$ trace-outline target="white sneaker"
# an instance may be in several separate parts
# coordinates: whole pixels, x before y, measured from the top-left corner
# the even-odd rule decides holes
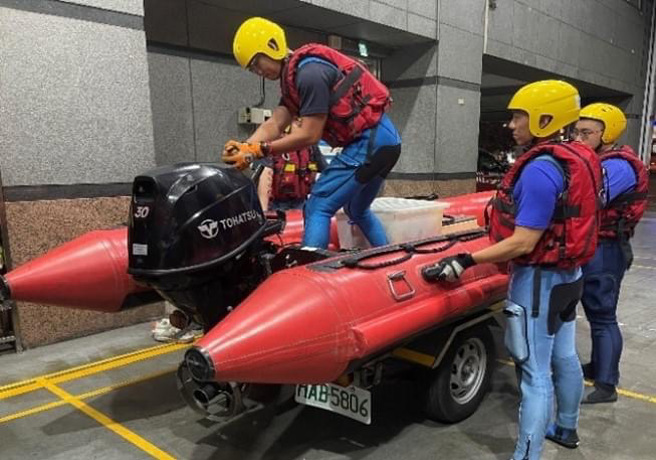
[[[180,343],[189,343],[202,336],[203,332],[201,327],[194,323],[190,323],[190,325],[184,329],[180,329],[170,324],[170,320],[168,318],[164,318],[156,322],[151,332],[154,340],[167,343],[175,342]]]
[[[160,320],[153,323],[152,322],[153,327],[152,332],[158,331],[162,331],[170,329],[172,326],[168,317],[165,317]]]
[[[181,331],[177,328],[171,325],[168,316],[156,322],[151,332],[154,340],[161,342],[171,342],[175,341],[175,335]]]

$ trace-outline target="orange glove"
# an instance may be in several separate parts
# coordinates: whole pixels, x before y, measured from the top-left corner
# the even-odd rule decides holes
[[[265,142],[257,143],[249,143],[230,140],[225,144],[221,159],[228,164],[232,164],[239,169],[242,170],[246,168],[256,159],[264,157],[268,152],[269,148],[269,144]]]

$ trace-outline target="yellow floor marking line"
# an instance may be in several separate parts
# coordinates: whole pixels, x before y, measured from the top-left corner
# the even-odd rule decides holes
[[[61,371],[37,377],[1,387],[0,388],[0,400],[31,392],[39,389],[41,386],[38,382],[42,380],[47,380],[55,384],[77,379],[124,366],[161,355],[188,348],[190,344],[167,344],[165,345],[153,347],[91,363]]]
[[[656,270],[656,267],[645,266],[633,264],[631,267],[634,268],[647,269],[652,270]]]
[[[34,407],[26,410],[8,415],[0,418],[0,424],[32,415],[50,410],[67,404],[67,402],[62,400],[58,400],[53,402]]]
[[[656,404],[656,396],[651,396],[622,389],[618,388],[617,391],[618,394],[627,397]]]
[[[616,389],[618,394],[629,398],[647,402],[656,404],[656,396],[651,396],[619,388]],[[514,367],[515,365],[513,361],[504,359],[497,359],[498,362],[509,366]],[[593,382],[585,379],[584,384],[589,387],[593,386]]]
[[[117,383],[94,390],[75,396],[77,399],[86,399],[104,394],[125,387],[133,385],[169,374],[177,370],[177,366],[160,371],[151,373],[141,377]]]
[[[85,414],[145,452],[157,459],[162,460],[175,460],[175,458],[135,433],[83,402],[49,381],[45,379],[38,379],[38,382],[45,388],[66,402],[72,405]]]
[[[115,356],[101,360],[88,363],[48,374],[38,376],[28,379],[5,385],[0,387],[0,392],[17,387],[32,383],[40,378],[48,379],[59,375],[84,369],[116,360],[154,351],[156,350],[167,349],[175,345],[174,343],[167,343],[169,344],[158,345],[137,350],[124,354]]]
[[[22,386],[4,391],[0,391],[0,400],[8,398],[17,395],[32,392],[38,390],[42,388],[40,384],[36,383],[29,383]]]
[[[75,396],[75,398],[82,400],[101,395],[118,389],[136,384],[174,372],[178,367],[174,367],[165,370],[153,373],[137,378],[107,386],[81,394]],[[58,400],[50,403],[45,404],[5,416],[0,418],[0,424],[32,415],[50,410],[61,406],[68,403],[62,400]]]

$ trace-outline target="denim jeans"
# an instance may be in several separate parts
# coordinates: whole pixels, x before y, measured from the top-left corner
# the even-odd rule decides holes
[[[552,290],[557,286],[573,283],[581,278],[580,268],[570,271],[542,269],[538,272],[534,267],[519,266],[515,265],[512,273],[508,298],[508,310],[523,308],[525,321],[525,342],[520,349],[528,351],[524,361],[516,363],[516,367],[521,397],[519,412],[519,434],[513,458],[517,460],[524,459],[539,459],[542,451],[546,430],[553,417],[554,393],[556,402],[556,423],[565,428],[575,429],[578,425],[579,407],[583,391],[583,376],[575,345],[575,320],[564,320],[557,316],[549,330],[549,315]],[[540,276],[539,307],[538,317],[533,315],[534,276]],[[506,337],[507,345],[518,341]],[[574,312],[578,299],[574,299],[571,307]],[[511,330],[507,328],[506,334],[512,334]],[[552,307],[558,303],[551,302]],[[509,350],[513,356],[514,350]]]
[[[582,304],[591,328],[592,352],[591,360],[595,381],[616,386],[619,381],[619,365],[623,344],[622,336],[618,325],[616,313],[621,283],[626,269],[626,259],[618,240],[602,240],[598,245],[594,258],[583,267],[584,285]]]
[[[361,136],[344,148],[342,152],[333,159],[314,185],[304,208],[305,228],[302,246],[326,248],[329,242],[331,217],[342,207],[352,223],[358,225],[372,246],[381,246],[388,243],[384,229],[378,218],[370,210],[370,206],[384,183],[384,178],[378,175],[363,183],[356,176],[356,170],[366,162],[372,130],[366,130]],[[385,114],[375,130],[375,139],[372,144],[372,155],[376,155],[376,151],[384,146],[399,145],[401,140],[396,129]]]

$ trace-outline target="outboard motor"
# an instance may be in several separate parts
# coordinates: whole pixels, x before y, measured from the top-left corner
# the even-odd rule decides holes
[[[163,297],[203,325],[207,331],[237,305],[267,276],[258,258],[266,251],[263,235],[267,226],[267,221],[261,208],[253,182],[235,169],[208,163],[182,163],[154,169],[134,178],[128,235],[129,265],[128,271],[136,280],[153,288]]]
[[[134,179],[128,234],[129,272],[135,280],[152,288],[209,331],[273,272],[330,256],[327,251],[304,251],[297,247],[284,247],[266,240],[266,236],[282,232],[285,220],[283,212],[267,218],[262,211],[253,181],[234,168],[207,163],[183,163],[156,168]],[[191,359],[187,359],[178,367],[177,382],[181,394],[191,408],[214,421],[227,421],[277,396],[278,386],[206,381],[194,377],[189,366]]]

